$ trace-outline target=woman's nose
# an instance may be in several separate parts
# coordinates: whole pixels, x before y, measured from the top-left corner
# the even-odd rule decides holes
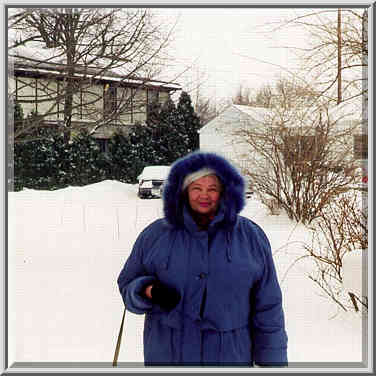
[[[206,197],[208,196],[208,191],[204,189],[201,191],[201,196]]]

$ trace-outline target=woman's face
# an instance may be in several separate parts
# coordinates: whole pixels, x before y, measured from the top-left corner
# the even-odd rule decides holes
[[[188,194],[189,203],[192,210],[197,212],[201,214],[208,215],[215,214],[218,208],[221,191],[221,185],[219,179],[214,175],[209,175],[200,178],[191,183],[187,188]]]

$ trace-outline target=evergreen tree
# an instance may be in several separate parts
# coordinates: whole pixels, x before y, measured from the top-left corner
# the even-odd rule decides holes
[[[173,101],[170,98],[162,107],[160,114],[160,118],[158,134],[159,142],[158,148],[161,152],[166,154],[169,164],[188,153],[187,152],[189,147],[189,139],[176,107]]]
[[[147,125],[151,126],[159,123],[160,114],[162,107],[161,103],[157,100],[154,100],[153,102],[148,105],[147,110],[147,122],[146,120]]]
[[[163,105],[160,112],[159,117],[159,125],[171,126],[171,128],[176,128],[177,124],[175,123],[177,114],[177,110],[175,105],[173,101],[172,101],[170,97]]]
[[[199,142],[198,131],[200,128],[200,120],[199,116],[195,113],[190,96],[183,90],[180,96],[177,107],[177,120],[178,124],[182,126],[182,130],[185,134],[187,138],[187,153],[195,150],[199,148]]]
[[[24,118],[25,120],[23,109],[21,105],[18,101],[14,101],[13,114],[13,128],[11,132],[12,133],[12,137],[14,138],[14,134],[16,134],[22,130],[24,126]]]
[[[23,120],[24,119],[24,115],[22,107],[18,101],[15,101],[14,110],[14,122],[16,123]]]

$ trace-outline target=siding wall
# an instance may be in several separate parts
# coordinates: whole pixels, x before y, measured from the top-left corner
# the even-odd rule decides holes
[[[132,90],[131,88],[127,88],[119,87],[117,90],[117,98],[120,103],[124,103],[125,104],[121,106],[119,118],[120,122],[126,124],[132,124],[133,122],[132,97]]]
[[[33,111],[45,116],[45,120],[63,120],[64,116],[64,96],[59,97],[59,93],[64,93],[66,84],[62,81],[57,81],[53,79],[44,78],[24,77],[17,76],[16,79],[10,77],[9,84],[10,91],[15,93],[16,100],[18,100],[22,106],[25,118]],[[72,121],[85,121],[92,122],[100,120],[103,115],[104,103],[103,97],[104,91],[104,84],[89,85],[78,90],[73,96],[73,104],[74,108],[72,116]],[[147,93],[147,89],[136,89],[117,87],[117,100],[121,105],[121,110],[119,115],[118,122],[123,125],[146,121],[146,105],[148,98]],[[169,92],[159,92],[159,101],[163,104],[169,97]]]

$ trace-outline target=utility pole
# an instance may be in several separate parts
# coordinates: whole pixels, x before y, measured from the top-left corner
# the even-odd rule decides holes
[[[340,104],[342,101],[342,78],[341,74],[342,70],[342,63],[341,58],[342,50],[341,29],[341,9],[338,9],[337,20],[337,32],[338,52],[338,68],[337,79],[338,89],[337,100],[337,104]]]

